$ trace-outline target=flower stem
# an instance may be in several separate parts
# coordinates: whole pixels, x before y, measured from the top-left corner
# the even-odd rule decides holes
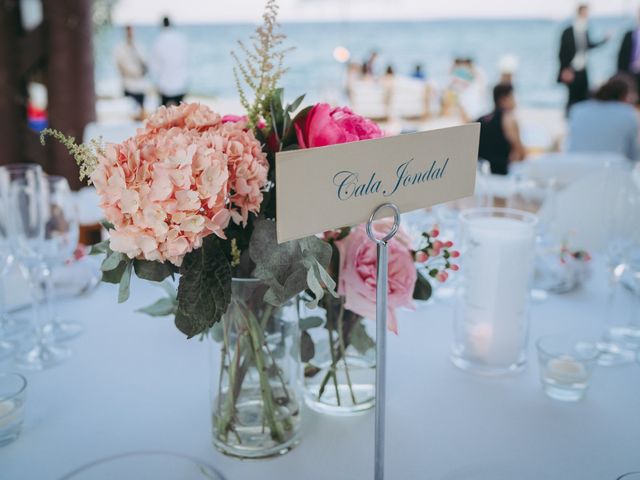
[[[339,389],[337,381],[336,369],[337,365],[337,361],[338,361],[336,357],[332,329],[328,329],[329,336],[330,350],[332,362],[331,363],[331,368],[330,372],[333,379],[334,386],[336,394],[337,404],[339,406],[341,406],[341,403]]]
[[[344,303],[340,301],[340,309],[338,317],[337,325],[338,331],[338,337],[340,352],[344,364],[345,374],[353,406],[357,404],[350,376],[349,368],[346,356],[346,350],[344,340],[343,324],[344,308]]]

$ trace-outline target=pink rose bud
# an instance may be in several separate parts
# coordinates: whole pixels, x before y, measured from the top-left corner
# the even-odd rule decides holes
[[[425,262],[429,259],[429,255],[426,252],[422,251],[418,251],[416,254],[416,261],[420,263],[424,263]]]
[[[456,258],[460,256],[460,252],[458,251],[452,251],[451,250],[450,255],[452,258]]]
[[[451,248],[453,246],[453,242],[451,241],[446,241],[448,242],[444,242],[444,247],[447,248]]]
[[[455,264],[451,264],[449,268],[453,271],[457,271],[459,270],[459,266]]]
[[[438,273],[436,277],[439,282],[443,283],[447,280],[448,276],[447,272],[443,271],[442,271]]]
[[[433,248],[438,250],[440,249],[444,246],[443,242],[439,241],[435,241],[433,244]]]
[[[429,232],[430,236],[434,237],[434,238],[439,236],[439,229],[436,227],[435,227]]]

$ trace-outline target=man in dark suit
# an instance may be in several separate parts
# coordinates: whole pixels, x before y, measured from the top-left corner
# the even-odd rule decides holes
[[[605,43],[608,37],[598,42],[592,42],[588,30],[588,22],[589,8],[585,3],[578,7],[576,18],[572,24],[562,32],[559,54],[560,66],[558,77],[558,82],[567,85],[569,92],[567,106],[567,112],[574,103],[587,99],[589,91],[589,86],[587,72],[587,55],[588,51]]]
[[[640,95],[640,24],[638,27],[625,33],[619,52],[617,68],[619,72],[622,72],[634,77],[638,86],[638,92]]]

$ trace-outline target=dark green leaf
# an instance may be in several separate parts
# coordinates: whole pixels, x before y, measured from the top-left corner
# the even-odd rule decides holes
[[[126,257],[120,252],[110,252],[103,261],[101,265],[101,270],[104,272],[116,269],[120,264]]]
[[[142,279],[151,281],[160,282],[174,274],[176,270],[174,266],[168,262],[162,263],[154,261],[140,260],[136,259],[133,263],[136,276]]]
[[[296,111],[302,102],[305,96],[304,94],[297,98],[290,104],[288,105],[286,109],[287,113],[291,113]]]
[[[152,304],[142,308],[138,309],[137,312],[144,313],[155,317],[172,315],[176,313],[175,312],[177,304],[173,299],[165,297],[158,300]]]
[[[373,339],[368,335],[362,321],[358,321],[352,328],[349,337],[349,342],[360,354],[364,355],[366,352],[375,347],[375,343]]]
[[[414,287],[413,298],[417,300],[427,300],[431,297],[432,293],[432,287],[429,281],[420,273],[418,273],[415,285]]]
[[[107,271],[102,271],[102,281],[106,283],[116,284],[120,283],[122,277],[127,267],[131,262],[128,258],[122,261],[115,269]]]
[[[219,321],[227,309],[231,298],[231,268],[228,260],[214,238],[206,237],[201,248],[190,253],[185,256],[181,270],[182,274],[178,289],[178,307],[175,319],[176,327],[190,338],[205,331]]]
[[[130,291],[130,284],[132,269],[132,262],[128,261],[126,265],[125,269],[120,280],[118,299],[118,303],[122,303],[126,301],[129,297]]]
[[[301,335],[300,349],[301,361],[306,362],[310,361],[315,355],[315,346],[313,341],[310,335],[307,331],[303,331]]]
[[[303,331],[323,325],[324,319],[320,317],[316,316],[311,316],[313,317],[308,317],[300,318],[299,323],[299,330]]]
[[[107,231],[112,230],[116,227],[112,224],[112,223],[106,220],[102,220],[100,223],[104,229],[105,228]]]

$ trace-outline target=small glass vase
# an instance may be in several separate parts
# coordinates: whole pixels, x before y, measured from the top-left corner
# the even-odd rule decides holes
[[[221,321],[212,328],[211,335],[216,348],[212,348],[212,422],[214,446],[223,453],[243,458],[261,458],[285,454],[299,442],[301,410],[299,400],[301,371],[297,307],[293,300],[283,307],[274,307],[263,300],[267,286],[257,279],[233,279],[231,304]]]
[[[367,331],[367,321],[362,317],[344,308],[344,298],[335,298],[327,296],[322,300],[322,308],[312,309],[301,308],[301,325],[316,323],[321,323],[320,327],[308,329],[302,332],[301,348],[302,358],[305,363],[304,379],[305,401],[310,408],[319,412],[334,415],[352,415],[364,412],[372,408],[375,404],[375,343],[372,337]]]

